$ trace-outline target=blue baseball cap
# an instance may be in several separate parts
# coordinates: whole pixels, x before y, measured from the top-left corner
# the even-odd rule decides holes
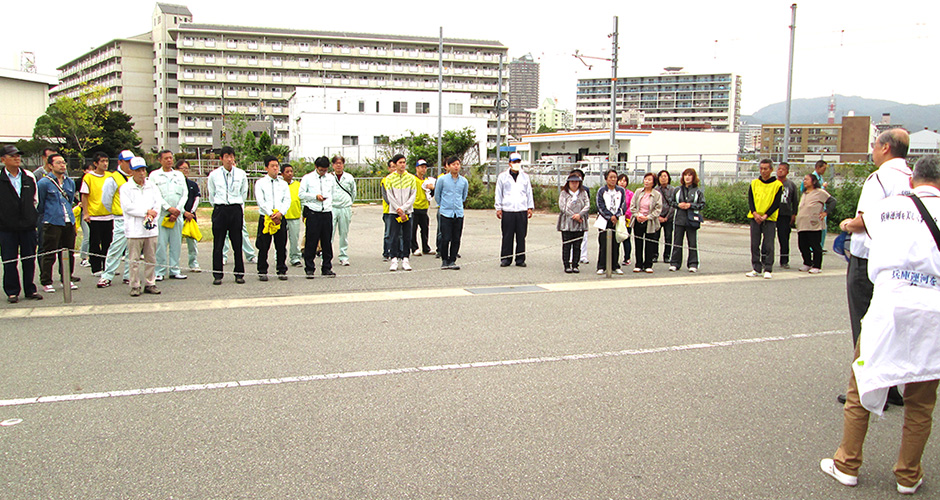
[[[134,156],[134,155],[131,151],[127,150],[124,150],[120,152],[118,156],[118,160],[126,161],[130,161]]]
[[[850,245],[851,239],[851,235],[847,232],[843,231],[836,237],[833,243],[833,251],[838,254],[844,257],[847,262],[850,260],[850,254],[848,250]]]

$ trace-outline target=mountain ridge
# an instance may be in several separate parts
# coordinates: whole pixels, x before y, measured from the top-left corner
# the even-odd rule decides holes
[[[914,132],[928,128],[932,130],[940,129],[940,104],[929,105],[907,104],[881,99],[872,99],[856,96],[836,95],[836,123],[840,122],[842,116],[847,116],[850,110],[857,116],[870,116],[874,125],[881,122],[883,113],[890,113],[891,123],[902,126],[910,132]],[[793,99],[791,103],[791,123],[826,123],[830,97],[824,97]],[[778,102],[763,107],[751,115],[742,115],[741,122],[758,124],[783,123],[785,114],[785,102]]]

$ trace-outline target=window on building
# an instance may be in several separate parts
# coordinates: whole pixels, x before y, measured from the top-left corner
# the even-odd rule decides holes
[[[378,101],[376,101],[375,106],[375,112],[378,113],[380,112],[380,102]]]
[[[430,112],[430,103],[424,102],[419,102],[415,104],[417,105],[415,110],[416,114],[429,114]]]
[[[305,42],[300,42],[298,45],[300,51],[305,52],[309,52],[310,48],[310,47],[309,43]]]
[[[346,146],[355,146],[359,144],[358,136],[343,136],[343,145]]]
[[[279,51],[282,50],[283,47],[282,42],[278,41],[274,41],[276,42],[272,42],[272,49],[275,50]]]
[[[359,104],[359,112],[361,113],[365,111],[365,102],[363,101],[359,101],[358,106]]]
[[[393,112],[396,113],[407,113],[408,103],[404,101],[394,101],[393,104]]]
[[[336,106],[337,112],[341,111],[341,100],[337,100],[336,102]]]
[[[384,145],[389,143],[389,136],[384,135],[380,135],[378,136],[374,136],[373,140],[373,144],[378,145]]]

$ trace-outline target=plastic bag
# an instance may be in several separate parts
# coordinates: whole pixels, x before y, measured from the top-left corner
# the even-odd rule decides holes
[[[617,222],[616,226],[616,230],[615,237],[617,242],[621,243],[629,238],[629,232],[626,224],[625,217],[620,217]]]
[[[185,222],[182,229],[182,236],[185,237],[191,238],[197,241],[201,241],[202,237],[202,234],[197,222],[194,218]]]

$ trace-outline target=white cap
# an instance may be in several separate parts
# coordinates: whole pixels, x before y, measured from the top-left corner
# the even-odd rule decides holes
[[[521,162],[522,158],[520,154],[516,152],[510,153],[509,160],[511,162],[517,161]]]
[[[130,161],[130,166],[132,170],[135,170],[146,167],[146,161],[141,157],[134,156]]]

